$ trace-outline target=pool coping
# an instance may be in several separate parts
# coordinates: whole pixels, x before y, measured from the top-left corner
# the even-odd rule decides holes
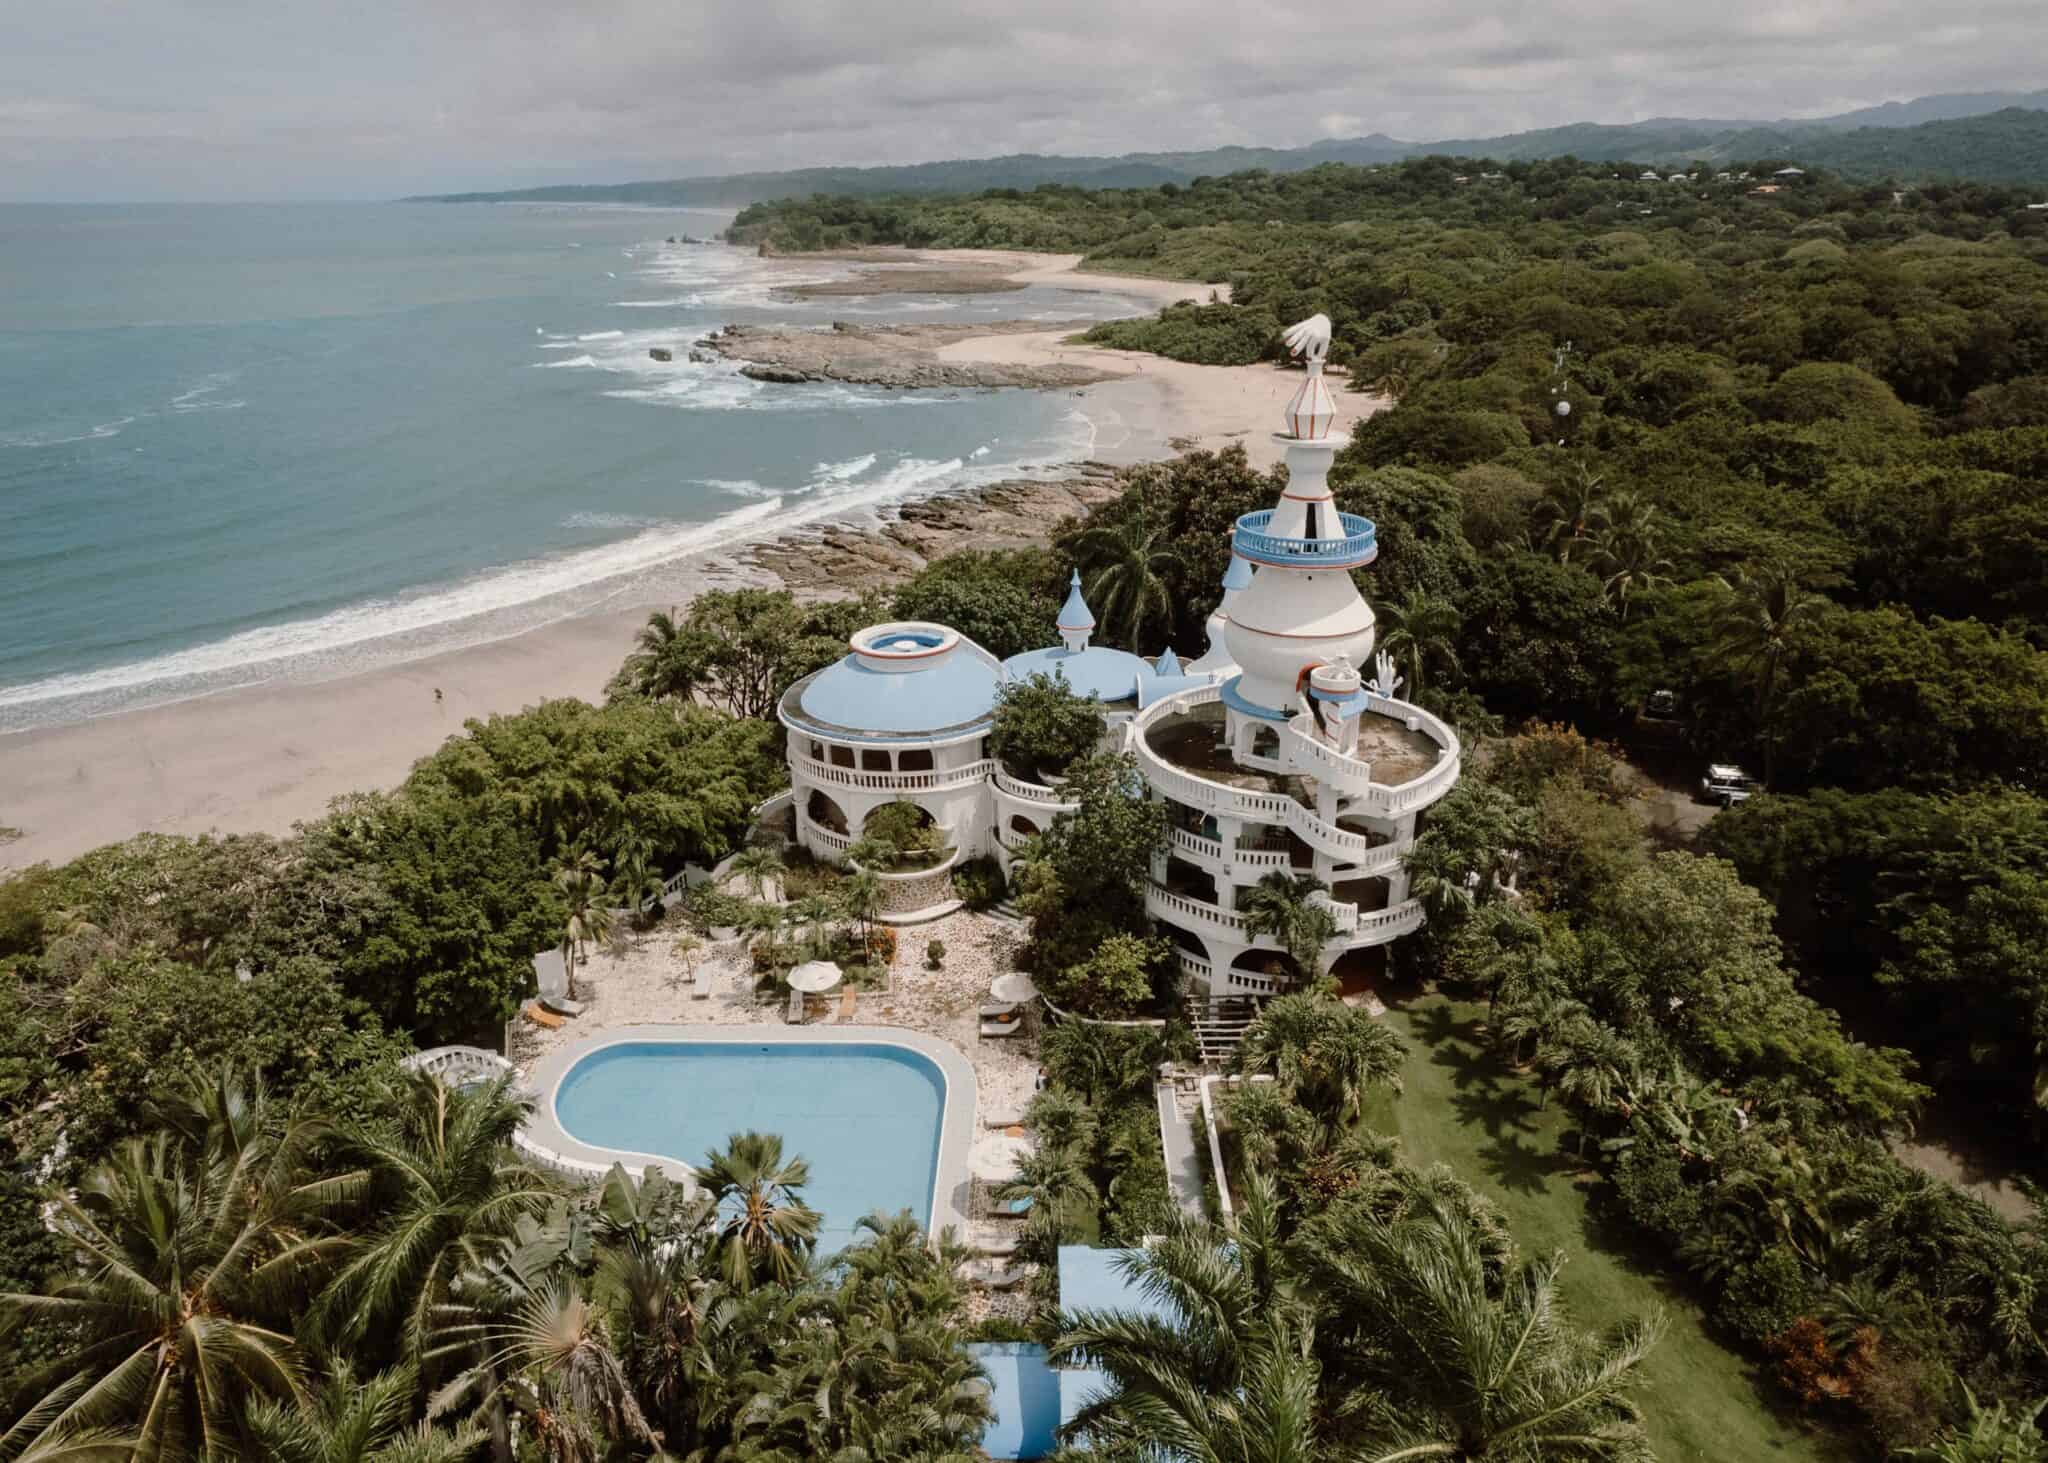
[[[515,1135],[515,1146],[528,1157],[567,1177],[588,1181],[600,1179],[615,1162],[635,1171],[651,1165],[695,1190],[691,1164],[675,1156],[601,1147],[579,1141],[567,1133],[556,1114],[555,1099],[563,1077],[583,1059],[615,1045],[650,1043],[760,1045],[849,1045],[897,1047],[927,1059],[939,1071],[942,1087],[941,1126],[927,1232],[933,1236],[950,1227],[965,1239],[970,1208],[971,1148],[977,1112],[978,1084],[972,1062],[957,1046],[941,1038],[907,1028],[866,1025],[817,1027],[772,1024],[646,1023],[610,1027],[556,1049],[534,1063],[524,1081],[535,1097],[534,1110]]]

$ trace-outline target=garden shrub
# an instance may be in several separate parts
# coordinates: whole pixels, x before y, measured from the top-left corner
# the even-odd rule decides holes
[[[1007,892],[1007,882],[998,863],[992,857],[980,856],[956,867],[951,875],[954,892],[970,910],[985,911],[1000,903]]]

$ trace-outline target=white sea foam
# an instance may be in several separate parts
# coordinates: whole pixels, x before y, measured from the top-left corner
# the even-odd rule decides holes
[[[0,447],[15,448],[43,448],[118,436],[123,428],[137,420],[137,416],[127,416],[111,422],[94,425],[81,433],[59,428],[36,431],[0,433]]]
[[[643,529],[657,526],[660,520],[640,515],[595,511],[571,513],[562,520],[562,527],[574,529],[590,528],[613,529]]]
[[[576,337],[578,341],[583,342],[616,339],[622,338],[625,334],[624,330],[612,329],[581,334]]]
[[[877,454],[871,452],[854,458],[838,462],[825,462],[817,464],[811,475],[812,485],[819,486],[846,483],[871,469],[877,460]]]
[[[697,484],[734,496],[761,499],[779,499],[781,491],[752,480],[739,480],[709,478],[693,480]]]
[[[448,630],[450,626],[589,589],[594,584],[640,572],[677,558],[738,543],[767,524],[777,505],[771,501],[740,508],[704,523],[657,525],[620,541],[560,555],[528,560],[477,574],[451,585],[395,598],[372,600],[314,618],[246,631],[215,642],[143,661],[58,676],[0,690],[0,709],[132,691],[161,682],[192,682],[198,690],[231,675],[240,683],[266,678],[249,672],[291,661],[332,657],[370,643]],[[461,644],[496,638],[487,626],[477,626],[480,632]],[[582,606],[567,605],[553,619]],[[447,648],[443,642],[422,649]]]
[[[538,368],[591,368],[597,366],[597,361],[590,354],[580,354],[574,357],[534,363]]]

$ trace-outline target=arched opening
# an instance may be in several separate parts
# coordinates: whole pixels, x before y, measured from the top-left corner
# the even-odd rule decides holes
[[[897,767],[900,772],[927,772],[933,770],[935,766],[933,752],[928,748],[913,748],[899,752],[897,759]]]
[[[811,824],[844,836],[849,834],[849,824],[843,809],[831,798],[821,790],[813,789],[805,805],[805,816]]]
[[[856,765],[854,752],[851,747],[836,744],[829,747],[829,760],[832,765],[851,769]]]
[[[943,861],[949,851],[944,832],[925,808],[907,799],[898,799],[875,807],[863,821],[860,835],[862,842],[873,845],[885,872],[914,870],[933,867]]]
[[[1276,728],[1262,725],[1254,729],[1250,744],[1249,752],[1252,757],[1267,760],[1278,760],[1280,752],[1279,736]]]
[[[1250,949],[1241,952],[1234,958],[1229,969],[1232,976],[1248,976],[1258,981],[1271,981],[1285,988],[1301,981],[1302,973],[1293,958],[1283,951]]]
[[[1016,838],[1036,837],[1042,830],[1029,818],[1022,814],[1014,814],[1009,818],[1008,830]]]
[[[1215,879],[1211,874],[1176,856],[1170,856],[1167,861],[1165,885],[1171,892],[1211,905],[1218,904],[1218,892]]]
[[[1331,974],[1338,984],[1339,995],[1346,998],[1377,994],[1384,991],[1389,969],[1389,946],[1381,945],[1346,951],[1334,964]]]
[[[892,771],[890,753],[885,749],[863,748],[861,752],[861,767],[863,771],[886,772]]]
[[[1386,909],[1388,902],[1388,881],[1382,876],[1343,878],[1331,886],[1330,897],[1333,902],[1357,905],[1362,914]]]

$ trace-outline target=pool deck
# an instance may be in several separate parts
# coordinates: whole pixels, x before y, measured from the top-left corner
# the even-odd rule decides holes
[[[934,1234],[950,1226],[964,1238],[968,1230],[971,1178],[970,1158],[976,1122],[977,1086],[974,1066],[960,1048],[940,1038],[902,1026],[797,1026],[766,1024],[648,1023],[612,1026],[549,1051],[532,1065],[525,1083],[536,1095],[535,1111],[520,1131],[517,1145],[526,1155],[557,1171],[580,1177],[599,1177],[616,1161],[635,1171],[653,1164],[672,1178],[695,1187],[691,1163],[673,1155],[642,1153],[599,1147],[576,1140],[562,1128],[555,1109],[555,1095],[564,1076],[581,1060],[611,1046],[649,1043],[764,1045],[888,1045],[926,1058],[939,1070],[944,1086],[937,1167],[928,1228]]]

